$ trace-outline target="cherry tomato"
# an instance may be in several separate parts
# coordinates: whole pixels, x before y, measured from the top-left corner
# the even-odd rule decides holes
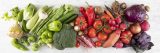
[[[93,25],[94,28],[98,30],[99,29],[102,27],[102,21],[100,20],[96,20]]]
[[[107,39],[107,35],[105,33],[99,32],[98,35],[98,40],[103,41],[101,40],[106,40]]]
[[[91,38],[95,38],[96,36],[96,30],[94,28],[90,28],[88,34],[89,37]]]
[[[103,44],[99,41],[95,42],[96,47],[99,47]]]

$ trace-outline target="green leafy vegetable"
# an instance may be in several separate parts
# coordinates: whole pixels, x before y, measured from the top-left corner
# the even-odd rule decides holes
[[[36,11],[36,8],[33,4],[29,3],[31,4],[27,5],[27,7],[25,7],[23,15],[24,19],[23,17],[24,20],[28,20],[32,18],[34,15]]]
[[[55,32],[54,35],[53,40],[54,38],[54,44],[55,48],[59,49],[60,50],[61,50],[65,48],[74,47],[76,43],[76,33],[71,25],[67,24],[63,24],[63,28],[58,32]]]

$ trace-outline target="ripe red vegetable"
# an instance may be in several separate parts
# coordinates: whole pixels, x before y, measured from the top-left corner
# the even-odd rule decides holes
[[[116,19],[115,17],[115,22],[118,24],[120,24],[122,21],[120,16],[119,15]]]
[[[140,24],[141,26],[142,31],[146,31],[149,30],[150,26],[150,25],[146,19],[145,21],[144,21]]]
[[[98,30],[99,29],[102,27],[102,21],[100,20],[96,20],[93,25],[94,28]]]
[[[103,44],[99,41],[95,42],[96,47],[99,47]]]
[[[105,28],[104,26],[103,31],[107,34],[111,33],[112,31],[109,25],[105,25]]]
[[[84,16],[79,16],[76,18],[75,25],[80,27],[80,30],[85,30],[86,29],[88,25],[86,19],[85,20]]]
[[[79,48],[80,46],[80,44],[77,40],[76,45],[76,47]]]
[[[112,26],[116,24],[115,20],[109,20],[108,24],[109,22],[109,26],[110,24]]]
[[[87,18],[88,26],[92,26],[95,19],[95,15],[96,16],[94,11],[94,7],[93,6],[89,6],[86,10],[86,11]]]
[[[104,32],[99,32],[98,35],[98,37],[97,37],[99,41],[106,40],[107,38],[107,34],[103,33]]]
[[[84,7],[80,7],[79,12],[80,10],[81,14],[86,18],[87,21],[87,18],[86,11]]]
[[[123,48],[123,43],[121,41],[117,41],[114,46],[117,48]]]
[[[124,31],[127,27],[128,26],[124,23],[121,23],[119,27],[120,30]]]
[[[123,43],[128,45],[129,44],[130,44],[131,39],[133,35],[132,34],[129,30],[126,30],[122,32],[120,38],[120,39]]]
[[[88,32],[88,36],[91,38],[95,38],[96,36],[96,30],[94,28],[90,28]]]
[[[108,40],[105,41],[103,45],[104,48],[113,46],[118,40],[120,36],[121,30],[117,30],[112,33],[110,35],[108,39]]]
[[[105,22],[109,21],[110,19],[109,15],[105,14],[104,13],[101,17],[101,20]]]

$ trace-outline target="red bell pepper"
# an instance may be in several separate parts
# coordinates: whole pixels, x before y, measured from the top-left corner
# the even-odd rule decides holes
[[[95,15],[94,8],[93,6],[89,6],[86,10],[86,14],[88,19],[87,18],[88,22],[88,26],[92,26],[95,19]]]
[[[79,12],[80,10],[80,12],[86,19],[87,21],[87,18],[86,11],[84,7],[80,7]]]

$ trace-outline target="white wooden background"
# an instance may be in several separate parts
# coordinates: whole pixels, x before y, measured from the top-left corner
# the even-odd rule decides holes
[[[5,21],[1,19],[0,20],[0,53],[135,53],[133,49],[131,48],[118,49],[114,48],[91,48],[93,49],[86,48],[80,47],[82,48],[67,48],[64,50],[58,50],[54,48],[51,49],[45,46],[41,48],[40,49],[40,50],[36,52],[30,51],[25,52],[18,50],[12,46],[10,42],[11,42],[11,38],[7,35],[7,32],[9,28],[13,23],[14,22],[9,21]],[[97,6],[101,6],[104,7],[104,4],[107,4],[109,7],[114,0],[0,0],[0,18],[3,14],[3,13],[8,11],[12,8],[16,6],[21,7],[19,8],[24,8],[24,7],[29,4],[27,3],[32,3],[39,7],[45,5],[54,6],[58,6],[64,4],[73,4],[75,6],[87,6],[85,2],[86,1],[91,5]],[[160,0],[117,0],[120,2],[126,2],[128,6],[135,4],[143,4],[151,6],[149,7],[151,8],[149,14],[148,12],[150,19],[149,17],[149,22],[151,26],[150,30],[146,32],[151,35],[152,40],[151,41],[156,45],[149,51],[144,52],[147,53],[159,53],[160,51],[160,26],[159,28],[160,24]]]

